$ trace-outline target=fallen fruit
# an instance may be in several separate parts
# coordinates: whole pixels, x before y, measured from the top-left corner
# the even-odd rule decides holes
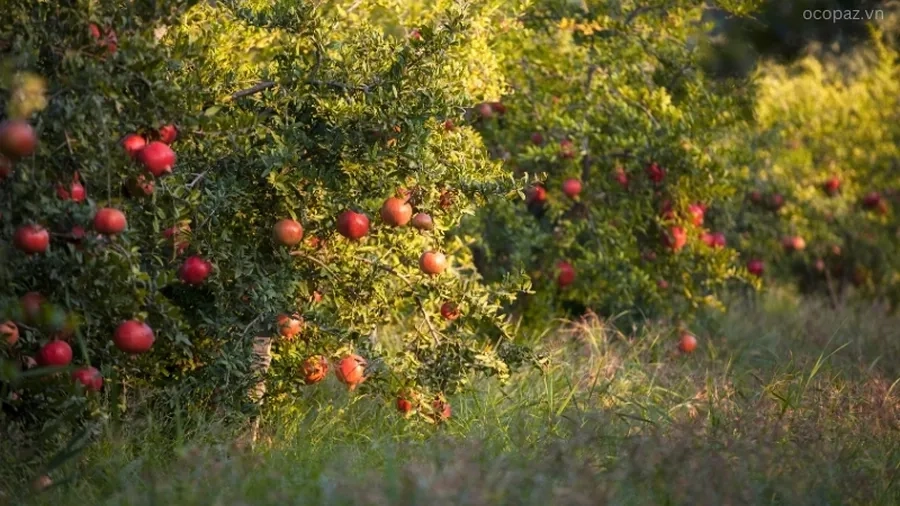
[[[688,333],[684,333],[681,337],[679,343],[679,348],[682,352],[687,353],[691,353],[696,349],[697,345],[697,339],[692,335]]]

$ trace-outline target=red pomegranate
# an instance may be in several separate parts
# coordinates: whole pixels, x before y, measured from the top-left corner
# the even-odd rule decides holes
[[[665,279],[661,279],[657,281],[657,285],[660,290],[666,290],[669,288],[669,284]]]
[[[0,153],[12,159],[26,157],[34,153],[37,145],[37,137],[33,128],[27,121],[21,120],[5,120],[0,125]]]
[[[713,240],[713,247],[720,248],[724,248],[726,245],[726,238],[724,234],[725,233],[717,232],[712,234]]]
[[[191,285],[200,285],[211,274],[212,268],[211,263],[199,256],[191,256],[186,259],[179,271],[179,278],[185,283]]]
[[[823,189],[829,196],[833,196],[837,194],[839,190],[841,183],[840,179],[835,175],[823,183]]]
[[[696,349],[697,345],[697,339],[692,335],[688,333],[683,333],[680,338],[679,345],[679,349],[684,353],[692,353]]]
[[[562,158],[566,159],[570,159],[574,157],[574,145],[572,141],[568,139],[564,139],[559,142],[560,150],[560,154]]]
[[[532,143],[539,146],[544,144],[544,139],[543,135],[539,132],[535,132],[533,133],[532,133],[530,138]]]
[[[704,221],[704,217],[706,208],[701,204],[696,203],[688,205],[688,211],[691,218],[692,223],[696,226],[701,226]]]
[[[12,162],[6,157],[0,154],[0,183],[4,180],[9,177],[13,170]]]
[[[420,256],[419,263],[420,269],[425,273],[433,276],[441,273],[447,268],[447,260],[445,255],[441,252],[427,251]]]
[[[166,144],[159,141],[153,141],[146,145],[138,154],[138,159],[147,171],[155,177],[161,177],[172,172],[174,166],[176,162],[176,153]]]
[[[747,262],[747,268],[748,272],[755,276],[760,277],[764,274],[764,262],[759,259],[752,259]]]
[[[178,135],[178,130],[176,126],[172,124],[168,124],[159,128],[158,134],[160,141],[168,145],[172,144],[176,139]]]
[[[530,204],[535,203],[539,204],[545,202],[547,198],[546,190],[543,186],[537,185],[530,188],[526,191],[526,202]]]
[[[175,227],[171,227],[163,231],[163,236],[167,239],[171,240],[175,248],[178,255],[182,254],[184,250],[188,247],[190,243],[186,237],[190,231],[190,227],[188,223],[184,222]]]
[[[425,213],[417,213],[412,219],[412,226],[417,229],[423,231],[428,231],[433,230],[434,226],[433,220],[431,216]]]
[[[363,357],[355,354],[350,354],[340,360],[335,370],[335,374],[339,381],[347,385],[350,390],[354,390],[357,386],[365,380],[365,370],[367,363]]]
[[[655,162],[651,162],[647,167],[646,170],[648,177],[652,182],[657,184],[663,181],[666,173],[665,169]]]
[[[41,226],[34,224],[20,226],[16,231],[14,237],[14,243],[17,248],[27,254],[32,254],[43,253],[47,251],[50,241],[49,232]]]
[[[623,167],[617,167],[613,174],[614,178],[617,182],[622,188],[627,189],[629,184],[629,180],[628,176]]]
[[[146,140],[138,134],[128,134],[122,139],[121,143],[127,154],[133,159],[137,159],[139,154],[146,146]]]
[[[18,326],[12,321],[6,321],[0,324],[0,344],[4,341],[11,346],[17,342],[19,338],[19,333]]]
[[[460,312],[458,306],[452,302],[448,301],[443,303],[440,309],[440,314],[446,319],[451,321],[455,320],[460,316]]]
[[[37,359],[38,363],[43,366],[62,367],[66,366],[71,362],[73,355],[70,345],[64,341],[55,340],[47,343],[38,351]]]
[[[406,415],[412,411],[413,407],[412,402],[408,399],[402,395],[398,395],[396,401],[396,405],[397,409],[401,414]]]
[[[98,232],[105,235],[114,235],[123,232],[127,226],[127,220],[124,213],[118,209],[110,208],[100,208],[97,212],[94,218],[93,223],[94,229]]]
[[[874,191],[865,195],[863,199],[863,206],[868,209],[876,209],[881,202],[881,196],[879,192]]]
[[[412,219],[412,206],[403,198],[392,197],[385,200],[380,211],[382,221],[386,224],[393,227],[401,227],[406,225]]]
[[[564,288],[574,283],[576,276],[575,268],[568,262],[564,260],[559,260],[556,265],[557,271],[557,284],[560,288]]]
[[[326,358],[320,355],[316,355],[308,358],[302,364],[303,383],[309,385],[317,383],[324,380],[329,370],[329,364]]]
[[[276,320],[279,330],[280,335],[284,337],[288,340],[291,340],[299,334],[303,327],[303,319],[298,316],[296,317],[292,317],[286,314],[279,314]]]
[[[369,229],[369,219],[365,214],[356,212],[351,210],[346,210],[338,216],[337,226],[338,232],[343,236],[349,239],[354,240],[360,239],[368,233]]]
[[[687,243],[687,234],[684,228],[679,226],[674,226],[669,229],[668,233],[663,233],[662,240],[663,244],[674,252],[680,251]]]
[[[71,200],[77,203],[84,201],[86,197],[86,190],[81,183],[79,174],[76,172],[73,177],[73,180],[68,190],[64,185],[57,185],[56,193],[59,198],[63,200]]]
[[[103,383],[103,379],[99,370],[90,366],[80,368],[74,371],[72,375],[74,380],[82,384],[87,391],[99,392],[101,390]]]
[[[302,240],[304,232],[302,225],[297,221],[290,219],[282,219],[275,224],[273,231],[274,240],[279,244],[285,246],[293,246],[300,243]]]
[[[150,350],[155,340],[153,330],[146,323],[135,320],[128,320],[121,323],[115,331],[113,338],[114,344],[120,351],[131,354],[141,354]]]
[[[125,184],[125,187],[129,196],[137,198],[150,196],[155,192],[155,184],[153,180],[143,174],[136,174],[128,178]]]
[[[432,408],[434,412],[434,421],[438,423],[448,420],[452,415],[451,405],[442,396],[438,396],[432,403]]]
[[[805,241],[802,237],[796,236],[787,236],[782,239],[782,245],[785,250],[789,252],[800,251],[804,249],[806,245]]]
[[[572,178],[565,180],[562,186],[563,191],[569,198],[574,199],[581,193],[582,189],[582,184],[580,180]]]

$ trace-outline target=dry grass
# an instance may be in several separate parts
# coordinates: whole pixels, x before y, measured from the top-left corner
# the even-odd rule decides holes
[[[692,356],[675,352],[675,333],[658,325],[627,335],[596,319],[570,326],[541,338],[554,357],[554,367],[546,375],[526,371],[504,388],[492,382],[478,383],[478,391],[454,398],[454,420],[441,430],[400,419],[389,406],[371,399],[350,397],[332,385],[299,399],[296,413],[272,413],[265,427],[270,444],[251,453],[211,444],[222,433],[206,428],[188,436],[195,439],[190,451],[172,451],[173,444],[149,433],[132,434],[100,444],[76,470],[77,482],[34,497],[33,504],[225,505],[344,504],[377,505],[556,505],[825,505],[896,506],[900,498],[900,320],[859,308],[834,312],[815,301],[798,302],[772,296],[759,304],[739,304],[727,315],[708,318],[694,327],[701,345]]]

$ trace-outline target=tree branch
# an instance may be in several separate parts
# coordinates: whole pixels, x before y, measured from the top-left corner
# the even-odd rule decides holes
[[[249,88],[242,90],[236,92],[231,95],[231,100],[235,100],[267,90],[276,86],[278,84],[273,81],[263,81]]]

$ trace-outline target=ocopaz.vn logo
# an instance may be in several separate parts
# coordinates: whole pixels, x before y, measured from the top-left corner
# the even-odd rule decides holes
[[[825,9],[823,10],[804,10],[803,17],[806,20],[820,20],[836,22],[841,21],[868,20],[884,20],[884,12],[880,9]]]

